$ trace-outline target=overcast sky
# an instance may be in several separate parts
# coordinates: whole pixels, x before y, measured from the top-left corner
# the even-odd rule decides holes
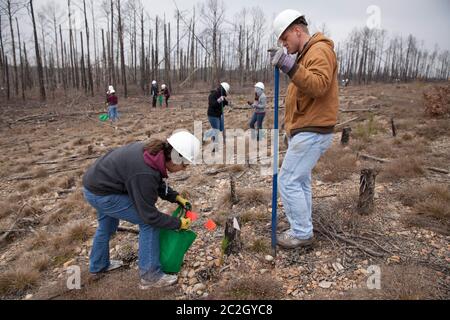
[[[376,5],[381,9],[381,27],[389,31],[389,35],[401,35],[405,36],[412,34],[419,40],[423,40],[426,47],[432,49],[436,43],[442,49],[450,49],[450,37],[448,33],[450,29],[450,0],[340,0],[336,1],[322,0],[304,1],[282,0],[223,0],[225,4],[227,20],[234,21],[234,15],[244,7],[260,6],[266,14],[267,24],[270,25],[275,15],[285,9],[295,9],[302,12],[313,21],[314,25],[319,26],[325,23],[333,39],[337,42],[345,39],[353,28],[365,26],[369,17],[366,11],[369,6]],[[169,18],[173,17],[175,10],[174,0],[142,0],[148,12],[153,18],[157,13],[160,17],[165,14]],[[203,1],[199,0],[176,0],[179,9],[192,11],[192,7]],[[48,2],[45,0],[35,0],[36,6]],[[61,5],[65,5],[65,1],[61,1]]]

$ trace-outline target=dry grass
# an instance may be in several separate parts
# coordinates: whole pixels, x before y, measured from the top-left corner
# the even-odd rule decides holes
[[[281,283],[268,276],[255,277],[247,277],[238,279],[234,279],[222,286],[215,289],[210,298],[214,300],[278,300],[283,298],[283,288]]]
[[[271,251],[271,244],[267,239],[261,238],[255,238],[248,249],[253,252],[255,253],[264,254],[269,254]]]
[[[422,137],[430,141],[434,141],[443,137],[450,137],[450,121],[447,119],[434,119],[433,120],[429,120],[426,124],[421,126],[416,129],[417,134]]]
[[[24,294],[28,290],[32,289],[37,283],[39,278],[39,274],[37,271],[23,268],[20,268],[16,270],[10,270],[6,272],[0,274],[0,295],[5,296],[19,296]]]
[[[218,211],[211,216],[211,219],[219,226],[220,226],[224,227],[228,218],[232,216],[232,212]]]
[[[85,275],[88,273],[82,271],[82,283],[86,285],[80,290],[74,290],[59,297],[59,299],[66,300],[141,300],[145,301],[152,300],[171,300],[175,299],[175,293],[173,288],[162,289],[142,290],[138,287],[139,280],[138,273],[134,270],[122,272],[115,272],[107,275],[108,276],[98,280]],[[60,291],[67,291],[67,289],[63,287]]]
[[[57,211],[52,213],[45,216],[42,222],[43,222],[44,225],[54,226],[53,225],[57,226],[66,223],[69,219],[69,212],[67,212],[63,210],[59,210]]]
[[[39,186],[34,189],[33,188],[32,194],[36,196],[43,195],[48,193],[52,190],[51,189],[48,184],[44,184]]]
[[[441,298],[436,275],[434,271],[418,266],[383,266],[381,269],[381,290],[355,290],[350,292],[346,298],[357,300],[365,299],[390,300],[405,300],[403,301],[437,299]]]
[[[357,159],[355,155],[344,149],[338,146],[332,148],[323,156],[314,170],[314,172],[319,174],[324,182],[339,182],[343,181],[347,179],[354,173],[358,172]]]
[[[20,183],[17,187],[17,190],[22,192],[31,189],[31,184],[28,182],[24,182]]]
[[[0,219],[2,219],[18,212],[20,208],[18,205],[13,202],[9,201],[3,201],[1,202],[0,203]]]
[[[245,224],[251,222],[258,222],[267,221],[271,219],[271,215],[265,210],[260,210],[256,212],[252,211],[247,211],[243,213],[240,215],[242,223]]]
[[[33,251],[29,252],[26,252],[26,253],[22,255],[18,261],[18,265],[25,265],[31,267],[31,269],[39,272],[43,272],[47,270],[50,266],[51,265],[51,261],[50,256],[46,253],[42,251]]]
[[[420,158],[416,157],[403,157],[405,158],[395,160],[384,165],[381,173],[379,177],[380,181],[387,182],[394,182],[398,181],[402,179],[410,179],[417,178],[423,176],[426,172],[423,166],[423,162]]]
[[[236,193],[238,200],[238,205],[241,207],[249,207],[268,206],[271,200],[271,192],[264,189],[254,189],[252,190],[248,189],[244,190],[240,189],[236,189]],[[219,201],[219,207],[223,208],[224,207],[229,208],[231,205],[231,191],[226,192]]]
[[[63,176],[65,177],[58,178],[56,182],[56,186],[62,189],[66,190],[70,189],[76,185],[76,182],[75,177]]]
[[[66,228],[65,234],[61,240],[66,243],[71,244],[69,243],[80,242],[85,242],[91,238],[93,234],[93,230],[87,222],[81,221],[79,222],[73,223]]]
[[[45,178],[49,176],[48,171],[44,168],[38,168],[34,170],[33,173],[36,179],[37,178]]]
[[[29,249],[33,250],[41,248],[45,248],[50,243],[51,239],[51,235],[49,232],[42,230],[38,230],[34,237],[29,240],[30,242]]]
[[[445,235],[450,235],[450,186],[443,184],[427,184],[421,187],[415,188],[409,186],[400,191],[398,197],[401,202],[405,205],[413,208],[413,213],[405,217],[405,221],[407,224],[412,226],[426,228]]]
[[[233,173],[240,173],[244,171],[245,169],[246,168],[242,165],[233,165],[228,168],[228,172]]]
[[[90,143],[83,138],[78,138],[76,139],[72,142],[72,147],[82,146]]]
[[[418,203],[415,207],[418,214],[423,214],[431,216],[438,218],[443,218],[448,219],[450,216],[450,187],[447,185],[442,185],[434,184],[432,185],[428,185],[423,188],[423,193],[426,198]]]

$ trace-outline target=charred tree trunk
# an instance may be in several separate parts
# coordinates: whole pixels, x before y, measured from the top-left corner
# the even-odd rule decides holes
[[[347,128],[344,128],[342,133],[341,144],[344,146],[348,145],[350,141],[350,138],[352,130],[350,127],[345,127]]]
[[[88,92],[88,86],[86,74],[85,62],[84,47],[83,38],[83,34],[80,30],[81,52],[81,62],[80,60],[81,68],[81,77],[82,85],[85,91],[85,94],[89,93]]]
[[[13,26],[13,14],[11,10],[11,0],[7,0],[7,8],[9,20],[11,37],[12,53],[13,60],[14,74],[14,81],[15,95],[18,96],[19,92],[18,76],[18,72],[16,55],[15,40]]]
[[[144,39],[145,35],[144,26],[144,12],[142,9],[141,16],[141,64],[140,62],[141,68],[141,78],[140,85],[141,83],[141,88],[145,96],[146,71],[145,73],[145,46]]]
[[[121,2],[122,1],[118,0],[118,21],[119,29],[120,49],[121,65],[122,81],[124,89],[124,97],[127,98],[128,96],[127,80],[126,75],[125,55],[124,50],[124,42],[123,27],[121,13]]]
[[[44,75],[42,66],[42,62],[40,54],[39,47],[37,32],[33,5],[33,0],[30,0],[30,10],[32,18],[34,36],[35,48],[36,58],[38,71],[38,75],[40,87],[40,96],[42,101],[46,101],[46,94],[44,82]]]
[[[230,192],[231,208],[239,202],[239,200],[236,191],[236,183],[235,178],[233,174],[230,174]]]
[[[228,255],[235,254],[239,253],[242,249],[241,231],[236,227],[239,227],[235,225],[236,220],[240,228],[241,221],[239,217],[232,217],[227,220],[225,230],[225,234],[223,242],[223,250],[224,254]]]
[[[1,64],[0,62],[1,72],[1,78],[3,84],[6,80],[5,79],[5,68],[6,64],[5,60],[5,56],[3,40],[2,20],[2,16],[0,14],[0,58]]]
[[[5,55],[5,70],[6,86],[7,96],[7,100],[9,100],[11,99],[10,86],[9,67],[8,62],[8,59]]]
[[[374,201],[376,180],[377,172],[372,169],[365,169],[361,171],[360,188],[360,193],[358,206],[358,210],[359,214],[364,215],[369,215],[373,212],[374,208]]]
[[[17,28],[19,47],[20,66],[21,82],[22,98],[25,102],[26,99],[25,92],[24,70],[24,63],[23,59],[21,41],[20,30],[19,25],[17,17],[16,19]]]
[[[87,0],[83,0],[83,4],[85,20],[86,38],[87,54],[87,58],[88,78],[88,90],[92,97],[94,96],[94,87],[93,78],[90,55],[90,48],[89,31],[89,27],[87,18],[86,1]]]
[[[68,73],[66,67],[66,61],[65,57],[64,44],[62,34],[62,29],[61,25],[59,25],[60,43],[61,49],[60,47],[61,53],[61,77],[63,85],[64,90],[66,93],[68,84],[67,85],[68,79]]]
[[[111,0],[111,25],[110,44],[111,48],[110,57],[110,69],[112,84],[115,85],[116,83],[116,77],[114,59],[114,35],[113,37],[114,31],[114,2],[115,1]]]
[[[397,135],[397,129],[394,118],[391,118],[391,125],[393,137],[396,137]]]
[[[56,18],[56,14],[54,14],[53,17],[53,23],[55,42],[56,61],[57,80],[57,82],[58,84],[62,82],[61,79],[61,75],[60,62],[59,55],[58,36],[58,31]]]
[[[159,81],[159,38],[159,20],[157,15],[155,25],[155,53],[154,66],[155,74],[155,78]]]
[[[103,68],[102,73],[103,71],[103,78],[102,76],[103,82],[106,82],[107,78],[106,80],[107,61],[107,58],[105,46],[105,40],[104,29],[102,29],[102,45],[103,55],[102,53],[103,59]]]

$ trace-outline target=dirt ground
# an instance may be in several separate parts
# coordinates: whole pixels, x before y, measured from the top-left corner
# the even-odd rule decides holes
[[[312,249],[282,250],[273,258],[270,244],[272,176],[260,176],[260,165],[193,165],[185,172],[171,176],[167,181],[175,190],[187,193],[200,217],[193,229],[199,236],[187,255],[177,286],[169,290],[146,292],[138,290],[137,251],[137,235],[120,231],[111,241],[111,257],[126,261],[126,268],[101,277],[91,277],[87,271],[88,258],[96,226],[95,211],[83,200],[81,179],[87,168],[99,157],[111,149],[136,141],[145,141],[152,137],[166,138],[177,129],[187,129],[193,132],[194,120],[203,122],[203,130],[209,129],[206,114],[207,94],[186,93],[174,96],[169,109],[150,107],[150,99],[144,97],[121,99],[119,106],[121,118],[117,129],[97,119],[104,110],[102,100],[80,96],[62,97],[54,102],[3,103],[0,107],[0,265],[0,298],[6,299],[327,299],[448,299],[450,284],[450,245],[449,241],[450,189],[450,121],[449,114],[434,118],[425,114],[423,92],[438,84],[411,83],[347,87],[341,90],[340,124],[351,120],[352,135],[349,146],[341,146],[338,132],[333,145],[314,170],[314,218],[317,240]],[[378,170],[374,212],[366,217],[357,213],[360,172],[368,167]],[[234,107],[226,111],[226,127],[247,129],[252,111],[243,107],[252,96],[251,87],[229,97]],[[239,254],[225,256],[221,250],[226,218],[240,216],[243,248]],[[74,265],[82,267],[82,289],[67,290],[67,268]],[[377,267],[381,272],[381,289],[369,290],[368,283]],[[230,174],[235,177],[238,202],[232,206],[230,199]],[[175,205],[159,201],[158,206],[162,212],[173,212]],[[207,231],[203,225],[209,218],[219,225],[214,232]],[[287,223],[280,200],[280,230],[286,229]],[[274,125],[271,108],[264,124],[267,129]],[[396,123],[397,137],[392,136],[391,119]]]

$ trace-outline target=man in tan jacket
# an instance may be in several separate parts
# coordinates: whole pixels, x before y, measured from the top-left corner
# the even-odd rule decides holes
[[[279,40],[285,47],[272,52],[272,64],[290,77],[291,81],[287,90],[286,103],[285,128],[289,141],[289,148],[283,163],[279,179],[280,191],[286,215],[290,224],[290,229],[284,233],[278,236],[278,243],[281,247],[290,249],[305,246],[309,246],[313,243],[314,237],[312,218],[312,194],[311,181],[312,171],[320,158],[332,144],[334,128],[337,123],[339,105],[338,78],[338,65],[333,42],[320,33],[310,36],[307,23],[304,15],[294,10],[286,10],[279,14],[273,24]]]

